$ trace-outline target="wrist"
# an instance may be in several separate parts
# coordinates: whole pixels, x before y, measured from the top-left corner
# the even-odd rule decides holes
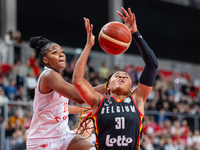
[[[139,31],[137,30],[135,30],[131,32],[132,35],[136,33],[137,32]]]
[[[134,34],[132,36],[134,40],[136,40],[142,38],[142,36],[139,31],[138,31],[134,32]]]
[[[94,46],[89,44],[90,43],[86,43],[85,47],[88,48],[92,48]]]

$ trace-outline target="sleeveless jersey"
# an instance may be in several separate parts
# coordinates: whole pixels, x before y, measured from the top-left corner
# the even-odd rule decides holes
[[[95,145],[97,149],[98,150],[139,150],[140,148],[140,141],[142,137],[142,132],[144,120],[144,117],[140,112],[132,96],[126,98],[121,100],[119,100],[112,96],[110,96],[110,100],[109,100],[104,97],[103,98],[100,103],[99,107],[95,114],[93,116],[96,135],[96,141]]]
[[[66,98],[54,91],[52,91],[46,94],[43,94],[39,92],[39,86],[40,80],[45,71],[52,70],[46,67],[45,66],[44,71],[43,71],[38,79],[36,88],[35,89],[35,94],[33,104],[33,116],[31,122],[31,123],[28,134],[27,145],[38,144],[47,142],[51,142],[63,139],[68,132],[70,132],[70,130],[68,124],[68,116],[69,112],[68,111],[68,98]]]

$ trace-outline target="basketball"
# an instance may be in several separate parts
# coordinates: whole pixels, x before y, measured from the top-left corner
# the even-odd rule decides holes
[[[101,48],[107,53],[112,55],[116,55],[124,53],[129,47],[131,43],[132,39],[132,36],[130,31],[127,26],[122,23],[118,22],[114,21],[116,22],[110,22],[106,24],[102,27],[98,37],[99,43]]]

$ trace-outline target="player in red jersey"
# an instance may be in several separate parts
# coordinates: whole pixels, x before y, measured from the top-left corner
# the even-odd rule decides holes
[[[84,102],[79,95],[73,86],[73,85],[67,82],[63,79],[61,75],[61,71],[65,68],[66,57],[62,48],[58,44],[53,42],[46,38],[40,36],[36,36],[31,38],[29,42],[30,47],[36,50],[39,55],[40,62],[45,66],[43,71],[38,78],[37,85],[35,89],[35,94],[33,104],[33,115],[31,123],[28,134],[27,145],[27,150],[67,150],[80,150],[80,146],[82,150],[93,150],[95,149],[94,145],[84,138],[70,131],[68,124],[68,114],[73,112],[74,106],[68,107],[69,99],[74,101],[78,103],[84,103]],[[104,93],[106,92],[104,83],[101,85],[94,88],[100,93]],[[82,112],[83,108],[76,111]]]

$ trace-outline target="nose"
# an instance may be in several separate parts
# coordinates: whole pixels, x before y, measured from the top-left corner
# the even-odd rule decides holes
[[[120,75],[119,74],[119,78],[123,78],[124,80],[124,77]]]
[[[64,53],[62,52],[60,52],[60,57],[63,57],[64,55]]]

